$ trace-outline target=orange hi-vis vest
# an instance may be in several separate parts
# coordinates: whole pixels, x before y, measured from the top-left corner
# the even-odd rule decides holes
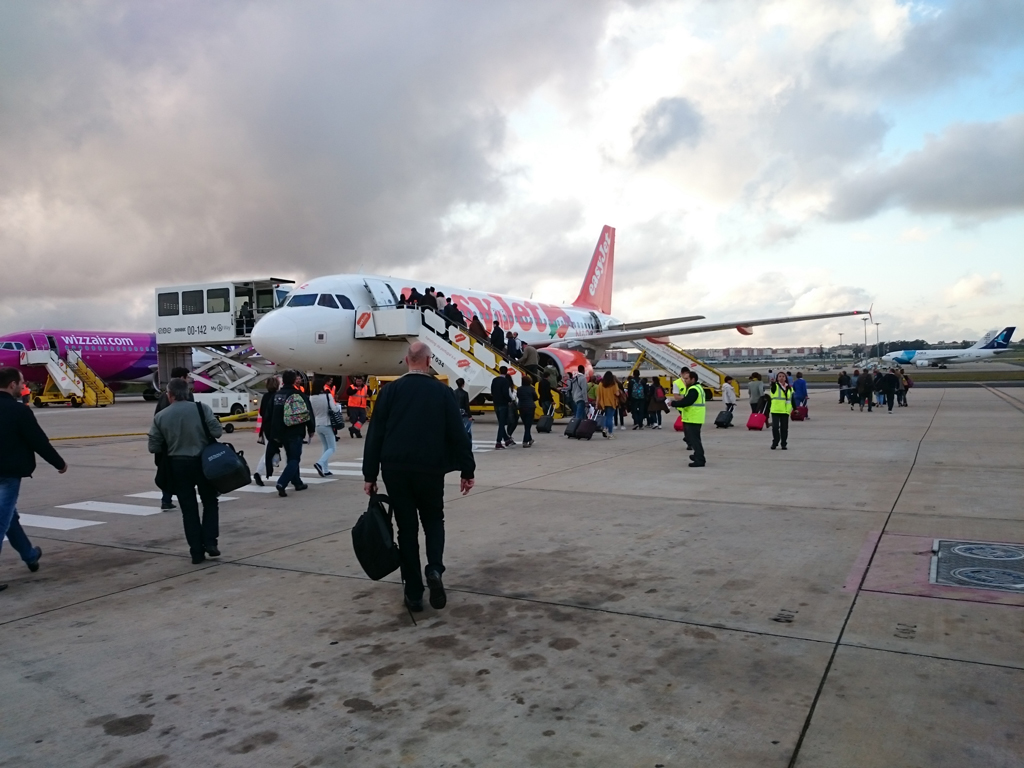
[[[367,396],[368,388],[365,384],[354,393],[348,397],[347,406],[351,408],[360,408],[365,409],[367,406]]]

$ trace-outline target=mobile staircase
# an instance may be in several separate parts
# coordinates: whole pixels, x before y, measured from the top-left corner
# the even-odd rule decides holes
[[[725,373],[691,355],[672,343],[653,342],[646,339],[641,339],[630,343],[642,351],[632,369],[638,369],[645,359],[666,371],[673,380],[685,366],[697,374],[698,382],[714,396],[721,397],[725,381]]]
[[[507,366],[514,385],[519,387],[523,380],[523,372],[505,359],[500,351],[470,334],[467,329],[452,323],[441,315],[429,309],[386,307],[375,308],[360,306],[356,312],[355,337],[361,339],[422,341],[431,349],[431,366],[437,374],[447,376],[450,387],[455,388],[457,378],[465,379],[465,388],[471,401],[482,393],[489,393],[491,382],[498,375],[501,366]]]
[[[53,404],[70,404],[74,407],[87,406],[105,406],[114,403],[114,394],[96,374],[85,364],[77,350],[67,349],[68,360],[64,362],[54,350],[25,350],[20,353],[19,360],[21,365],[45,366],[48,376],[43,390],[34,397],[33,402],[38,407]]]

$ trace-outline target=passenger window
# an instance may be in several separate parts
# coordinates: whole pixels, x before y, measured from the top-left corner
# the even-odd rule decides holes
[[[339,308],[337,303],[332,295],[328,294],[323,294],[319,296],[317,304],[319,306],[333,308]]]
[[[230,289],[226,288],[220,288],[216,289],[207,289],[207,313],[226,313],[230,311]]]
[[[183,315],[193,315],[204,314],[204,301],[203,290],[197,290],[183,291],[181,294],[181,309]]]
[[[176,292],[171,292],[167,293],[162,293],[158,294],[158,316],[177,316],[179,313],[179,294]]]
[[[350,299],[344,295],[336,295],[336,297],[342,309],[354,310],[354,306]]]
[[[316,304],[318,294],[301,294],[292,296],[288,303],[287,307],[293,307],[312,306]]]

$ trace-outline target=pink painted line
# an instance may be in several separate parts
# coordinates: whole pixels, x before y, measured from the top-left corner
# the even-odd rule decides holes
[[[856,592],[859,588],[871,560],[872,555],[879,540],[882,535],[882,531],[877,531],[873,532],[869,532],[861,549],[853,565],[843,588],[844,591],[852,592]]]

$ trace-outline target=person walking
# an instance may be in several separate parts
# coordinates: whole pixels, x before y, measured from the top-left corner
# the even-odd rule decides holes
[[[904,407],[908,407],[908,397],[909,389],[913,387],[914,383],[911,377],[905,373],[904,369],[900,368],[899,370],[899,374],[903,387],[901,405]]]
[[[596,406],[603,416],[602,436],[608,439],[613,439],[615,415],[619,405],[619,388],[617,380],[611,371],[605,371],[602,377],[601,382],[597,389],[596,398]]]
[[[216,557],[221,554],[218,548],[219,528],[219,508],[217,491],[204,475],[201,458],[203,449],[210,443],[207,434],[215,438],[222,435],[221,423],[205,403],[193,403],[188,400],[188,383],[176,378],[168,383],[167,394],[171,405],[155,415],[148,434],[148,449],[153,455],[162,454],[167,455],[171,483],[180,505],[185,536],[188,544],[193,564],[201,564],[208,556]],[[197,489],[202,505],[202,518],[196,498]]]
[[[539,362],[539,354],[536,348],[528,344],[522,344],[521,349],[521,353],[518,362],[518,367],[527,371],[531,376],[535,382],[542,378]]]
[[[547,376],[539,376],[538,391],[539,401],[543,414],[548,415],[553,413],[554,402],[551,385]]]
[[[839,395],[839,404],[843,404],[848,398],[850,393],[851,379],[845,370],[843,370],[838,377]]]
[[[365,493],[371,497],[378,492],[377,480],[379,472],[393,507],[397,526],[405,605],[411,612],[423,611],[424,575],[430,591],[429,604],[438,611],[446,606],[446,594],[442,580],[445,539],[444,518],[444,474],[458,469],[461,475],[460,490],[464,496],[473,488],[475,468],[471,442],[465,431],[456,401],[448,387],[429,374],[430,350],[423,342],[413,342],[404,358],[409,372],[382,389],[368,431],[362,466]],[[427,563],[421,575],[418,529],[420,523],[424,528]]]
[[[794,407],[799,407],[806,406],[808,398],[808,394],[807,383],[803,376],[802,372],[798,371],[792,385],[793,391],[793,397]]]
[[[42,549],[33,545],[21,526],[17,506],[22,480],[33,475],[36,468],[36,453],[62,474],[67,473],[68,465],[54,448],[31,410],[18,401],[25,383],[19,368],[0,368],[0,479],[0,550],[5,536],[31,572],[38,572]],[[0,591],[7,589],[7,584],[0,584]]]
[[[363,438],[361,429],[367,420],[367,405],[370,392],[364,377],[356,376],[351,379],[346,389],[346,400],[347,414],[350,422],[349,433],[351,438]]]
[[[660,430],[662,427],[662,422],[663,418],[662,414],[669,411],[666,401],[666,394],[661,382],[660,377],[654,377],[653,381],[650,386],[647,407],[648,415],[648,421],[652,429]]]
[[[896,398],[898,407],[905,407],[906,403],[906,393],[907,389],[905,377],[903,373],[903,369],[894,369],[898,380],[896,392]]]
[[[297,371],[287,370],[281,374],[282,386],[275,395],[272,422],[271,437],[284,447],[287,463],[276,484],[279,496],[286,497],[287,484],[292,483],[296,491],[303,491],[309,486],[301,480],[300,468],[303,440],[307,434],[311,438],[315,431],[308,398],[296,387]]]
[[[892,414],[898,389],[900,384],[900,378],[896,373],[894,368],[889,368],[882,378],[881,387],[883,391],[888,414]]]
[[[869,372],[866,369],[858,374],[856,381],[856,390],[861,412],[863,412],[865,403],[867,406],[869,414],[872,411],[873,403],[872,395],[873,391],[873,381]]]
[[[512,402],[512,386],[508,374],[508,367],[503,365],[499,369],[499,375],[492,379],[491,386],[491,398],[498,424],[498,430],[496,440],[495,449],[500,450],[515,444],[508,432],[507,427],[509,423],[509,413]]]
[[[309,399],[315,426],[315,432],[320,438],[323,448],[322,456],[314,464],[314,468],[321,477],[333,475],[329,468],[329,460],[336,450],[336,436],[331,421],[331,414],[335,414],[335,418],[340,417],[341,409],[325,385],[325,379],[318,376],[313,378],[312,393]]]
[[[770,409],[772,422],[772,440],[771,449],[774,450],[781,444],[781,450],[787,450],[789,422],[793,407],[794,390],[789,384],[787,374],[781,371],[776,375],[776,380],[772,382],[769,392],[771,403]]]
[[[463,421],[463,425],[468,436],[472,441],[472,426],[473,422],[469,396],[465,388],[465,380],[460,378],[455,381],[457,387],[454,393],[459,410]]]
[[[588,400],[588,384],[584,365],[579,365],[576,373],[570,377],[568,391],[569,396],[573,403],[574,415],[575,419],[581,421],[586,417]]]
[[[757,372],[753,372],[748,379],[748,396],[752,414],[761,412],[761,401],[765,393],[764,384],[761,379],[761,375]]]
[[[696,373],[689,371],[684,376],[684,382],[686,386],[682,399],[671,402],[672,407],[680,409],[683,425],[685,442],[692,452],[688,466],[692,468],[705,467],[706,459],[702,443],[701,431],[705,420],[705,408],[706,394],[704,388],[698,382]]]
[[[725,405],[727,412],[732,413],[737,403],[737,398],[736,391],[733,384],[733,377],[727,375],[724,380],[723,391],[723,402]]]
[[[532,447],[534,443],[531,432],[534,421],[537,398],[537,393],[533,385],[525,380],[517,390],[518,409],[519,417],[524,427],[524,432],[522,444],[524,448]]]
[[[154,456],[154,461],[157,467],[157,486],[162,490],[161,505],[161,510],[172,510],[176,508],[173,502],[173,494],[170,486],[169,473],[164,464],[165,457],[159,454]],[[190,385],[188,397],[189,402],[195,400],[191,391],[190,370],[185,367],[173,367],[170,373],[170,381],[177,379],[184,380]],[[166,390],[159,397],[154,411],[154,415],[168,407],[170,403]]]
[[[481,342],[488,342],[488,333],[477,315],[473,315],[470,321],[468,328],[469,334]]]
[[[490,335],[490,345],[500,352],[504,353],[505,349],[505,336],[498,320],[493,320],[493,328]]]
[[[262,474],[268,478],[272,477],[275,463],[280,457],[281,445],[271,438],[274,398],[280,386],[277,376],[273,376],[265,382],[266,393],[262,396],[259,408],[260,422],[259,438],[265,443],[265,451],[260,458],[253,476],[254,483],[259,486],[264,486]]]
[[[630,377],[627,392],[628,392],[630,412],[633,420],[633,430],[638,430],[643,429],[646,412],[646,403],[644,387],[640,375],[639,369],[635,369]]]

